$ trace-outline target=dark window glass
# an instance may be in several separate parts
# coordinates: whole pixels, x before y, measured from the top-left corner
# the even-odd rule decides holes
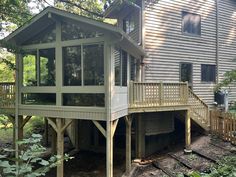
[[[84,85],[104,85],[104,49],[103,45],[87,45],[83,46],[83,52],[84,58],[83,56],[84,70]]]
[[[120,86],[121,84],[121,50],[119,49],[115,49],[114,53],[115,55],[115,84],[116,86]]]
[[[62,53],[63,51],[63,80],[64,86],[80,86],[81,84],[81,74],[82,70],[81,65],[81,46],[76,46],[72,47],[64,47]]]
[[[39,57],[40,71],[40,75],[39,84],[42,86],[55,86],[55,49],[51,48],[53,49],[45,49],[39,50]]]
[[[62,22],[62,31],[61,35],[62,41],[71,40],[79,39],[92,38],[99,37],[103,36],[103,34],[99,32],[95,31],[92,31],[90,27],[90,29],[85,27],[86,26],[81,24],[81,25],[73,23]]]
[[[132,15],[130,15],[124,19],[123,20],[123,30],[127,33],[131,33],[135,28],[134,16]]]
[[[181,82],[185,82],[187,81],[188,83],[192,83],[192,64],[190,63],[181,63],[180,66],[180,71],[181,69],[180,74],[181,74],[180,78]]]
[[[201,16],[199,15],[187,12],[182,12],[182,32],[185,34],[197,35],[201,35]]]
[[[136,70],[137,66],[136,65],[136,61],[134,57],[132,55],[130,58],[130,79],[131,81],[135,81],[136,79]]]
[[[43,30],[38,33],[37,35],[30,39],[25,42],[24,45],[34,44],[47,43],[55,42],[56,40],[56,26],[57,25],[53,24],[47,27]]]
[[[123,51],[122,52],[122,86],[127,86],[127,52]]]
[[[216,80],[216,66],[214,65],[208,65],[202,64],[201,67],[201,81],[206,82],[215,82]]]
[[[105,105],[105,94],[86,94],[74,93],[71,93],[67,94],[63,94],[63,105],[66,106],[89,106],[104,107]]]
[[[23,86],[37,86],[37,71],[36,67],[37,55],[37,51],[35,50],[31,50],[33,51],[27,51],[25,55],[24,53],[23,60]]]
[[[22,104],[31,105],[56,105],[56,94],[50,93],[23,93],[22,96]]]

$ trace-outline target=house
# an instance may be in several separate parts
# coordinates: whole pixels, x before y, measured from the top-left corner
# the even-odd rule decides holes
[[[22,138],[23,127],[30,118],[35,115],[45,117],[54,130],[53,149],[57,148],[57,154],[62,155],[64,151],[63,138],[66,130],[76,148],[91,148],[91,144],[97,144],[96,136],[103,136],[106,141],[106,167],[107,177],[113,177],[113,141],[117,126],[121,121],[125,122],[126,148],[126,168],[128,172],[131,167],[131,131],[132,121],[135,131],[136,157],[141,158],[154,151],[156,136],[160,134],[166,134],[174,131],[174,122],[176,113],[185,121],[186,150],[190,150],[191,136],[191,125],[190,118],[205,130],[209,130],[209,110],[214,100],[213,86],[223,77],[224,72],[235,67],[232,61],[235,49],[235,18],[236,2],[232,0],[218,1],[210,0],[186,1],[150,0],[133,2],[126,0],[116,0],[105,10],[104,17],[117,19],[117,26],[114,26],[50,7],[38,14],[28,23],[21,27],[5,38],[5,41],[20,48],[24,51],[16,54],[16,83],[0,83],[1,98],[0,112],[14,118],[16,138]],[[63,163],[57,166],[57,177],[63,176]],[[235,101],[234,87],[231,92],[230,98]]]

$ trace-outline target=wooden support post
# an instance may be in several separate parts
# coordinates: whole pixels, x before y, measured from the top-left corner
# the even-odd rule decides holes
[[[139,158],[140,159],[144,157],[145,153],[145,134],[144,127],[145,129],[145,124],[142,120],[142,115],[140,114],[138,114],[138,116],[136,120],[135,135],[136,133],[136,158]]]
[[[72,122],[72,120],[69,121],[65,123],[64,119],[58,118],[57,117],[55,122],[52,118],[48,118],[48,122],[53,128],[57,134],[56,138],[57,140],[57,155],[61,157],[62,159],[58,165],[57,166],[57,177],[63,177],[64,175],[64,160],[63,162],[64,154],[64,133],[66,129]]]
[[[114,121],[107,121],[106,130],[106,177],[113,177],[113,139],[116,128],[118,123],[118,119]]]
[[[132,118],[131,116],[127,116],[125,117],[126,129],[126,172],[128,175],[131,170],[131,132]]]
[[[190,110],[188,110],[186,111],[185,122],[185,152],[191,152],[191,121],[190,114]]]
[[[49,136],[48,129],[48,121],[46,117],[44,119],[44,142],[46,147],[47,147],[49,143],[47,142],[49,142],[48,139],[48,134]]]
[[[54,156],[56,154],[57,140],[57,133],[52,127],[51,132],[52,137],[50,138],[52,138],[51,141],[51,152]]]
[[[75,122],[74,133],[75,131],[75,150],[79,151],[77,150],[79,150],[79,137],[78,139],[79,135],[79,127],[78,129],[79,124],[79,120],[74,120]]]
[[[62,131],[63,125],[63,119],[58,118],[56,119],[57,131],[57,155],[61,157],[63,160],[64,154],[64,131]],[[63,177],[64,175],[64,162],[62,159],[61,161],[57,166],[57,177]]]
[[[23,135],[23,125],[22,127],[23,123],[23,119],[24,120],[22,115],[19,115],[18,118],[18,133],[17,131],[18,138],[16,139],[21,140],[22,140],[24,136]]]

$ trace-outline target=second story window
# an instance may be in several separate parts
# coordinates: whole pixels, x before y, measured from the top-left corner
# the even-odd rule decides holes
[[[201,35],[201,17],[200,15],[187,12],[182,12],[182,32],[183,34],[199,36]]]
[[[123,19],[123,30],[128,34],[132,32],[135,28],[134,16],[132,15],[131,15],[127,16],[127,17]]]

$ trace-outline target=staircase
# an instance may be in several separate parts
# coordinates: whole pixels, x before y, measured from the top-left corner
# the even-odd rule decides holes
[[[189,88],[188,95],[189,93],[188,103],[190,106],[190,115],[192,120],[194,121],[204,129],[208,131],[210,127],[209,124],[210,126],[209,116],[209,112],[208,105],[204,102],[190,89]]]

